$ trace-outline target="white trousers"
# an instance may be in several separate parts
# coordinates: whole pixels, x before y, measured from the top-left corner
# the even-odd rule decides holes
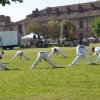
[[[81,53],[73,60],[72,65],[76,65],[81,58],[83,58],[87,60],[90,64],[94,62],[88,58],[84,53]]]
[[[32,67],[36,67],[41,60],[41,59],[45,59],[52,68],[57,67],[53,64],[55,63],[52,63],[47,54],[43,53],[40,53],[37,58],[35,62],[33,63]]]
[[[100,53],[96,60],[96,62],[100,62]]]
[[[64,57],[66,57],[66,56],[61,50],[57,50],[58,53]],[[55,53],[57,53],[53,51],[55,50],[51,51],[51,54],[50,52],[49,57]]]

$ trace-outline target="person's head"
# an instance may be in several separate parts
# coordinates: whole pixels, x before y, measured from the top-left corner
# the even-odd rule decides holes
[[[79,45],[82,45],[82,41],[80,39],[78,42]]]
[[[58,56],[58,52],[56,48],[54,48],[54,53],[57,53]]]
[[[57,49],[55,47],[54,50],[55,54],[57,51]]]
[[[4,54],[4,52],[2,50],[0,54],[0,59],[2,59],[2,57]]]
[[[5,52],[1,51],[3,55],[5,54],[3,53]]]
[[[92,47],[92,52],[94,52],[95,47]]]

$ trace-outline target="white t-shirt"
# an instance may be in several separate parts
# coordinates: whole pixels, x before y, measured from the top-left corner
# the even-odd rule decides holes
[[[55,47],[53,48],[52,49],[52,50],[57,49],[55,50],[59,50],[59,47]]]
[[[100,54],[100,47],[96,47],[94,50],[95,54],[94,52],[94,56],[96,54]]]
[[[40,54],[47,55],[49,54],[45,51],[40,51],[40,53],[39,51],[37,55],[39,56]]]
[[[19,55],[23,53],[21,50],[18,50],[16,53],[16,55]]]
[[[76,48],[76,52],[77,54],[81,53],[85,53],[86,50],[89,54],[90,53],[84,45],[78,45]]]

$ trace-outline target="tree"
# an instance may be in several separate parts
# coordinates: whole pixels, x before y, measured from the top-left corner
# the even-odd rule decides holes
[[[92,31],[94,35],[94,36],[99,37],[100,37],[100,17],[96,18],[93,19],[95,20],[93,20],[91,25]]]
[[[6,6],[4,5],[9,4],[10,6],[11,2],[18,2],[22,3],[24,1],[22,0],[0,0],[0,4],[3,6]]]
[[[75,26],[68,20],[63,19],[65,20],[62,21],[63,25],[63,33],[65,36],[66,40],[70,40],[76,38],[75,30]]]
[[[60,36],[60,22],[59,22],[55,20],[50,20],[52,21],[48,21],[48,35],[53,38],[59,38]]]
[[[36,23],[38,22],[34,22],[27,24],[26,31],[27,35],[28,34],[32,32],[33,32],[39,35],[43,35],[43,36],[47,35],[48,31],[48,28],[46,24]]]

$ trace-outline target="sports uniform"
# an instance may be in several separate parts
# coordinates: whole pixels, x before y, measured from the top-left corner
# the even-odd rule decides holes
[[[17,56],[20,56],[20,60],[21,58],[22,57],[27,60],[29,60],[29,58],[28,58],[24,55],[23,51],[19,50],[18,50],[15,55],[11,60],[11,61],[16,59]]]
[[[79,44],[76,48],[77,57],[75,58],[69,66],[71,66],[76,65],[81,58],[82,58],[86,59],[89,63],[90,64],[94,64],[94,62],[85,55],[85,52],[89,52],[87,53],[91,54],[85,46],[80,43],[82,42],[79,42]]]
[[[48,53],[45,51],[41,51],[37,54],[37,58],[35,62],[33,63],[32,68],[36,67],[41,60],[43,59],[48,62],[49,65],[53,68],[57,67],[51,62],[51,61],[48,56]]]
[[[94,52],[93,56],[96,56],[94,55],[99,54],[96,60],[96,62],[100,62],[100,47],[96,47],[94,48],[93,46],[92,51]]]
[[[53,47],[52,50],[48,56],[50,57],[51,56],[56,53],[58,54],[58,53],[64,57],[66,58],[66,55],[61,51],[59,47]]]

